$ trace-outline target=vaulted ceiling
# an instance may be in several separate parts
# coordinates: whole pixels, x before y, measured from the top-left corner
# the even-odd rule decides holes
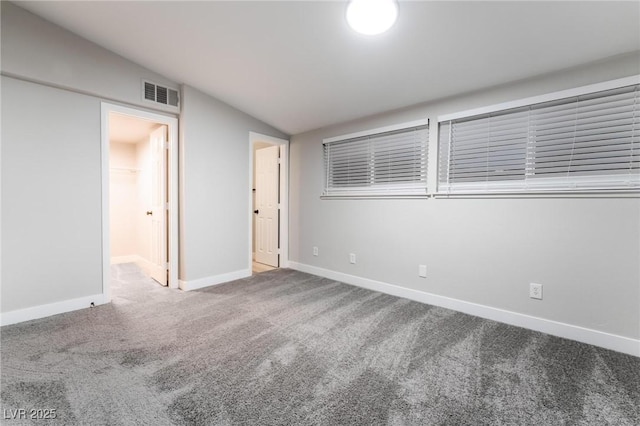
[[[398,21],[389,32],[376,36],[360,36],[349,29],[345,19],[346,2],[330,1],[272,2],[152,1],[130,2],[77,2],[50,1],[46,2],[19,2],[18,5],[177,82],[193,86],[289,134],[293,134],[361,117],[527,78],[630,52],[640,51],[640,2],[549,1],[515,2],[414,2],[400,1]]]

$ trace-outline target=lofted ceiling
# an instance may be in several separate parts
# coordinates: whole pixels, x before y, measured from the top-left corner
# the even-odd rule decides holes
[[[330,1],[271,2],[153,1],[128,2],[106,1],[75,2],[48,1],[44,2],[17,2],[20,6],[77,34],[179,83],[187,84],[215,97],[290,135],[411,105],[506,83],[640,50],[640,2],[555,1],[473,2],[399,1],[399,20],[389,32],[376,36],[358,35],[348,28],[345,18],[346,2]]]

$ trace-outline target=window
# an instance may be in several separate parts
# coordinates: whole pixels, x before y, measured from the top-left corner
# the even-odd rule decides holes
[[[383,196],[426,195],[428,147],[428,121],[421,121],[359,134],[343,136],[324,141],[324,153],[326,177],[324,196]]]
[[[458,193],[562,191],[637,191],[640,187],[640,85],[635,84],[610,89],[466,117],[440,120],[438,193]]]

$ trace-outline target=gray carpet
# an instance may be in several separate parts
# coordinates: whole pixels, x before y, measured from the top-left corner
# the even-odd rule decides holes
[[[1,328],[1,395],[4,418],[17,409],[56,409],[56,420],[3,420],[3,424],[164,425],[296,424],[489,425],[640,425],[640,358],[626,355],[362,289],[292,270],[277,270],[200,291],[184,292],[163,288],[143,277],[134,264],[113,267],[113,304]]]

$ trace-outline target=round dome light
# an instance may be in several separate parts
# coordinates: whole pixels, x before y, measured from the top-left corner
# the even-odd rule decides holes
[[[366,35],[374,35],[382,33],[388,30],[395,23],[398,13],[398,6],[396,0],[352,0],[347,8],[346,15],[347,23],[357,32]]]

